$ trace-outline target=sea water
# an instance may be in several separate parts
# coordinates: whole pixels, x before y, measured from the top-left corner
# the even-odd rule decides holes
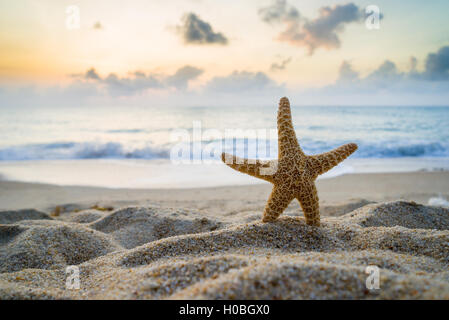
[[[1,107],[0,112],[0,175],[2,179],[70,185],[81,185],[136,188],[177,188],[256,183],[263,181],[232,171],[221,163],[219,158],[222,151],[255,158],[273,159],[277,157],[276,116],[277,105],[241,108],[230,106],[226,108],[206,107],[143,107],[117,106],[90,108],[15,108]],[[328,151],[344,143],[355,142],[360,147],[350,158],[329,172],[323,177],[362,172],[391,172],[425,170],[449,170],[449,107],[316,107],[292,106],[293,122],[300,145],[307,154],[314,154]],[[182,161],[174,161],[174,155],[179,155],[178,149],[183,150]],[[226,132],[231,133],[231,140],[227,139]]]

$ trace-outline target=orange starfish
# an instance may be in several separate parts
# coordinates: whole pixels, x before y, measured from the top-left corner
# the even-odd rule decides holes
[[[318,176],[328,171],[346,158],[357,149],[357,145],[353,143],[346,144],[329,152],[311,156],[304,154],[298,143],[292,122],[289,100],[285,97],[280,99],[277,122],[278,132],[278,160],[263,161],[252,159],[246,159],[223,153],[222,160],[233,169],[270,182],[275,185],[265,207],[262,222],[274,221],[287,207],[294,198],[298,199],[304,213],[307,225],[320,226],[319,201],[315,181]]]

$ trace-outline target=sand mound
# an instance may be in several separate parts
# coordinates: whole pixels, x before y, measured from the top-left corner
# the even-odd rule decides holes
[[[381,204],[370,204],[343,216],[323,218],[322,227],[307,226],[302,217],[283,216],[272,224],[255,221],[243,223],[228,216],[211,218],[195,211],[157,208],[125,208],[110,213],[95,222],[84,224],[42,220],[23,221],[19,224],[0,226],[0,270],[7,273],[0,274],[0,298],[7,299],[11,298],[136,299],[324,299],[449,299],[449,216],[446,210],[399,201]],[[66,277],[64,266],[77,263],[81,272],[81,290],[65,290]],[[380,289],[366,289],[366,266],[377,266],[380,271]],[[121,249],[112,238],[131,249]]]
[[[26,230],[26,229],[17,225],[0,225],[0,246],[2,246],[13,240],[17,235]]]
[[[151,207],[147,208],[130,207],[130,208],[121,209],[111,213],[100,220],[90,225],[93,229],[109,234],[126,248],[133,248],[142,244],[177,235],[197,233],[209,231],[217,229],[222,224],[218,222],[198,213],[180,209],[164,209]]]
[[[279,249],[283,251],[329,250],[338,248],[343,249],[344,244],[337,238],[326,228],[316,228],[306,225],[304,220],[299,218],[286,217],[282,217],[273,223],[263,223],[259,221],[242,225],[232,226],[228,228],[212,232],[197,234],[173,237],[150,243],[128,251],[121,263],[126,266],[136,266],[148,264],[158,259],[162,258],[178,256],[187,254],[208,256],[212,253],[227,250],[245,248],[258,248]]]
[[[250,248],[279,249],[285,252],[296,251],[296,252],[313,251],[346,250],[375,249],[383,249],[429,256],[439,259],[447,259],[447,246],[449,238],[449,232],[423,229],[412,230],[400,227],[384,228],[362,228],[357,225],[358,217],[352,217],[340,220],[334,218],[324,219],[321,227],[317,228],[306,225],[303,218],[281,217],[273,223],[254,222],[243,225],[237,225],[213,232],[184,236],[173,237],[144,245],[129,251],[121,264],[128,266],[134,266],[146,264],[161,258],[183,255],[183,254],[208,255],[217,251],[244,248]]]
[[[425,206],[411,202],[397,201],[388,203],[368,205],[345,216],[343,219],[348,219],[351,223],[356,223],[364,227],[387,227],[400,226],[413,229],[426,229],[449,230],[449,209],[431,206]]]
[[[90,210],[84,210],[82,211],[69,213],[64,215],[60,217],[60,220],[77,223],[90,223],[98,220],[106,216],[109,213],[105,212],[96,210],[88,209]]]
[[[41,220],[39,219],[51,220],[52,218],[46,214],[42,212],[32,209],[23,209],[25,210],[11,211],[1,211],[0,214],[0,224],[9,224],[14,223],[18,221],[25,220]]]
[[[217,278],[198,283],[172,296],[173,299],[315,299],[353,299],[380,298],[393,299],[438,297],[446,299],[449,285],[443,285],[436,281],[411,277],[407,277],[383,270],[382,275],[382,290],[371,292],[366,287],[365,283],[366,277],[365,268],[345,265],[335,265],[327,263],[320,263],[315,261],[309,262],[299,259],[293,259],[293,261],[269,261],[237,270],[233,270]],[[399,286],[400,290],[395,289]]]
[[[68,265],[75,265],[110,252],[121,249],[121,247],[114,243],[108,236],[93,230],[70,224],[54,221],[43,225],[43,223],[35,224],[31,223],[20,225],[12,225],[7,228],[0,229],[2,242],[0,249],[0,272],[10,272],[30,268],[44,269],[53,268],[58,268]]]
[[[324,205],[320,207],[320,213],[323,217],[328,216],[340,216],[353,211],[359,208],[366,206],[366,205],[374,203],[375,202],[371,201],[364,199],[356,199],[337,205]]]

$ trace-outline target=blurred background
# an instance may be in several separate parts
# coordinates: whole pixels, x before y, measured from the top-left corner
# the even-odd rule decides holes
[[[222,149],[243,156],[260,157],[260,147],[268,150],[262,157],[277,158],[277,137],[255,138],[236,133],[234,146],[224,143],[221,138],[194,134],[193,122],[200,122],[202,132],[213,129],[224,134],[226,129],[275,130],[277,102],[282,95],[290,98],[297,137],[306,153],[321,153],[348,142],[357,142],[360,148],[350,159],[328,173],[326,177],[355,172],[433,171],[449,169],[449,41],[447,13],[449,5],[447,1],[283,1],[210,1],[206,0],[140,1],[0,1],[0,179],[72,185],[147,188],[166,188],[258,183],[249,177],[232,174],[218,159]],[[195,141],[212,150],[212,164],[174,164],[169,158],[173,148],[181,143],[187,151]],[[189,135],[186,141],[173,140],[173,131],[182,129]],[[188,154],[189,159],[198,161],[198,155]]]

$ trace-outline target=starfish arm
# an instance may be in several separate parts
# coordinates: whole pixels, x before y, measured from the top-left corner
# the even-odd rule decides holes
[[[328,152],[317,155],[311,156],[308,157],[308,164],[311,171],[315,173],[315,177],[316,176],[320,175],[328,171],[341,162],[345,159],[355,151],[356,151],[358,147],[355,143],[349,143]]]
[[[299,149],[299,153],[303,154],[298,142],[292,122],[291,110],[289,101],[286,97],[280,98],[277,121],[278,137],[278,155],[279,159],[292,154],[297,154]]]
[[[225,164],[234,169],[240,172],[245,173],[254,177],[262,179],[270,182],[274,182],[274,175],[277,169],[277,161],[273,160],[267,161],[263,161],[259,160],[242,158],[225,153],[222,153],[222,160]]]
[[[313,182],[306,185],[302,188],[300,193],[297,197],[305,216],[306,224],[314,226],[320,226],[319,200],[316,187]]]
[[[304,216],[306,219],[306,223],[311,226],[315,226],[320,227],[320,212],[318,194],[314,183],[312,183],[307,185],[301,190],[301,194],[298,195],[297,198],[304,214]]]
[[[270,222],[276,220],[279,215],[287,208],[289,204],[295,197],[289,192],[289,190],[275,185],[265,207],[262,222]]]

